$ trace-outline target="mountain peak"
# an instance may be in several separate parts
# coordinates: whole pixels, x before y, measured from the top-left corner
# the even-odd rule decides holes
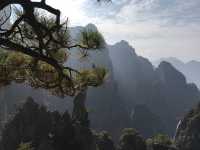
[[[95,25],[91,23],[90,23],[86,25],[85,28],[92,31],[98,31],[98,30],[96,26],[97,25]]]
[[[175,57],[165,57],[161,58],[158,60],[154,62],[153,62],[155,66],[157,66],[162,62],[164,61],[167,62],[171,63],[174,67],[178,68],[182,65],[184,65],[184,62],[179,59]]]
[[[135,49],[126,41],[124,40],[122,40],[118,42],[113,45],[114,47],[121,50],[121,51],[126,50],[129,54],[130,52],[132,56],[137,56],[136,52],[135,54]]]
[[[181,86],[186,84],[186,80],[183,74],[180,72],[175,68],[168,62],[164,61],[162,61],[156,70],[157,70],[157,73],[160,74],[160,78],[163,82],[174,85],[181,85]]]
[[[162,67],[160,68],[165,67],[172,67],[173,69],[173,66],[171,65],[172,64],[166,61],[162,61],[159,65],[158,68]]]
[[[129,45],[128,41],[122,40],[117,43],[125,44]]]
[[[129,46],[131,45],[127,42],[128,41],[122,40],[114,44],[117,45],[122,45],[131,47],[133,46]]]
[[[192,60],[187,63],[187,64],[198,65],[200,64],[200,62],[196,60]]]

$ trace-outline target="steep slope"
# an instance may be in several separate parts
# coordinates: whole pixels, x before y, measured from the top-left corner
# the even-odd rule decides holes
[[[155,73],[152,64],[146,59],[137,55],[135,52],[134,48],[132,48],[126,41],[122,41],[114,45],[109,47],[110,53],[110,57],[111,57],[114,69],[114,74],[116,79],[118,83],[119,89],[120,94],[123,95],[123,100],[124,98],[129,105],[129,103],[140,104],[146,104],[149,98],[148,91],[150,89],[151,83],[155,78]],[[137,98],[140,97],[140,99]],[[142,94],[145,93],[147,94]]]
[[[173,135],[176,125],[180,117],[189,109],[200,99],[199,94],[197,87],[193,84],[188,84],[185,79],[184,75],[174,68],[173,66],[166,62],[162,62],[155,70],[150,62],[146,59],[137,55],[134,50],[126,41],[122,41],[110,47],[110,55],[113,63],[114,69],[114,74],[119,86],[119,93],[121,97],[125,100],[130,116],[134,111],[135,107],[139,104],[145,104],[145,105],[149,111],[158,116],[163,124],[163,129],[167,134]],[[146,123],[144,120],[143,124],[148,123],[147,118]],[[159,125],[156,127],[159,128]],[[145,135],[145,133],[141,133]]]
[[[165,122],[169,128],[169,130],[172,135],[175,131],[173,130],[170,131],[170,129],[174,128],[180,118],[200,100],[198,88],[193,84],[188,84],[185,79],[184,75],[177,70],[170,64],[166,62],[162,62],[156,70],[158,77],[160,81],[161,94],[162,96],[163,104],[159,106],[163,111],[163,115],[165,118]],[[158,113],[161,111],[157,112]]]
[[[116,139],[121,129],[129,127],[137,127],[144,136],[148,137],[159,132],[169,133],[169,134],[173,135],[176,125],[180,117],[199,100],[199,92],[195,85],[187,83],[184,76],[171,65],[165,62],[162,63],[155,69],[148,59],[138,56],[133,48],[125,41],[122,41],[111,46],[110,45],[98,51],[92,50],[88,53],[88,57],[80,57],[80,51],[75,49],[71,52],[72,54],[66,64],[80,69],[102,66],[108,70],[108,76],[103,85],[97,88],[89,88],[87,92],[87,106],[89,113],[89,117],[91,121],[91,127],[96,130],[107,130]],[[25,85],[19,85],[13,84],[2,91],[0,100],[2,105],[0,107],[1,113],[5,121],[9,113],[10,114],[15,111],[14,104],[18,104],[28,96],[30,96],[47,106],[51,110],[57,110],[64,112],[67,108],[70,112],[72,108],[72,98],[66,97],[64,100],[50,95],[42,89],[33,89],[29,88]],[[72,36],[73,39],[77,39],[84,27],[78,27],[76,28],[71,28]],[[91,24],[85,27],[94,30],[98,30],[95,26]],[[149,125],[147,130],[144,125]]]
[[[185,78],[183,74],[177,70],[169,63],[165,62],[161,62],[161,63],[157,69],[156,68],[156,72],[160,81],[162,85],[162,89],[165,93],[166,99],[168,99],[168,102],[173,102],[174,111],[187,110],[185,109],[189,108],[193,107],[194,103],[192,102],[198,102],[199,98],[199,92],[195,84],[187,83]],[[182,103],[180,106],[180,102]]]
[[[78,62],[71,58],[71,60],[67,62],[68,64],[69,65],[79,69],[90,68],[99,66],[104,67],[108,70],[108,74],[104,84],[102,86],[95,88],[90,88],[88,89],[87,98],[87,107],[89,111],[89,115],[91,122],[91,127],[95,129],[96,130],[104,130],[108,131],[112,134],[114,138],[118,136],[119,136],[120,131],[125,127],[129,127],[130,125],[130,119],[126,110],[124,102],[122,100],[119,95],[118,84],[114,77],[113,69],[113,65],[110,58],[109,54],[109,50],[106,46],[105,48],[98,50],[91,50],[88,54],[88,58],[82,59],[81,58]],[[93,30],[97,30],[97,28],[92,24],[86,25],[86,29]],[[76,58],[80,57],[79,52],[79,51],[74,50],[74,52],[72,56]],[[79,26],[79,32],[74,32],[73,36],[77,39],[78,36],[82,29]],[[76,30],[77,29],[73,29],[73,31]]]
[[[145,105],[136,105],[134,109],[134,111],[131,118],[132,118],[132,127],[136,129],[142,133],[144,137],[148,137],[159,133],[166,133],[166,129],[164,123],[163,123],[161,118],[157,115],[151,112],[147,106]]]
[[[193,109],[188,113],[185,116],[180,122],[177,128],[177,132],[175,136],[175,140],[177,147],[181,150],[199,150],[200,148],[200,103],[198,106]]]
[[[118,94],[118,87],[113,75],[113,68],[108,49],[106,48],[99,50],[92,50],[88,53],[88,57],[82,58],[79,50],[73,49],[71,53],[72,55],[66,63],[67,65],[72,66],[78,69],[92,68],[93,67],[100,66],[105,67],[108,71],[108,76],[103,85],[97,88],[89,88],[87,94],[87,108],[88,108],[91,127],[97,130],[106,130],[110,132],[114,137],[118,136],[122,128],[130,126],[130,120],[124,104]],[[22,101],[28,96],[30,96],[39,101],[38,102],[43,104],[51,110],[58,110],[63,112],[67,109],[70,111],[72,108],[72,98],[66,97],[65,99],[61,99],[50,95],[46,91],[39,89],[35,90],[24,85],[16,85],[14,84],[5,89],[4,93],[1,98],[3,110],[7,109],[9,101],[9,110],[2,112],[2,116],[15,112],[14,104],[17,104]],[[72,35],[72,39],[78,39],[80,35],[80,32],[85,28],[81,27],[71,28]],[[96,26],[90,24],[85,27],[91,30],[97,30]],[[13,94],[5,97],[5,92],[7,96],[9,92]]]
[[[198,87],[199,89],[200,87],[200,77],[199,79],[200,73],[199,69],[200,67],[200,62],[195,60],[190,61],[186,63],[185,63],[180,60],[176,58],[170,57],[172,58],[163,58],[155,62],[153,62],[156,67],[161,61],[165,61],[169,62],[176,68],[185,75],[188,81],[188,82],[195,83]]]

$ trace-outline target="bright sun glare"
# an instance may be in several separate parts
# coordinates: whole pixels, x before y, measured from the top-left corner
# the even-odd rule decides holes
[[[65,20],[68,17],[70,21],[71,26],[72,25],[82,25],[81,22],[83,22],[84,18],[85,18],[84,13],[82,10],[82,5],[85,0],[69,0],[65,1],[61,0],[47,0],[47,3],[50,5],[55,7],[56,8],[60,9],[62,13],[62,16]]]

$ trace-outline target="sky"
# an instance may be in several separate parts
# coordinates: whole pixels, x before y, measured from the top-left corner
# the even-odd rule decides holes
[[[137,54],[141,55],[150,59],[151,60],[156,60],[165,57],[176,57],[184,61],[188,61],[194,59],[200,61],[200,0],[114,0],[111,2],[98,3],[94,0],[47,0],[47,3],[62,11],[62,17],[64,18],[68,17],[70,21],[70,26],[83,26],[89,23],[95,24],[106,39],[107,43],[112,44],[122,40],[128,41],[136,50]]]

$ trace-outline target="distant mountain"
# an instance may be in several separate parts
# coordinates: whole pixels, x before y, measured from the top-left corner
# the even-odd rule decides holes
[[[112,45],[108,45],[104,48],[98,51],[94,50],[89,51],[87,58],[81,58],[80,52],[75,49],[71,51],[72,55],[66,63],[68,65],[79,69],[90,68],[97,66],[103,66],[109,71],[107,79],[102,86],[95,88],[89,88],[87,95],[87,106],[91,123],[91,127],[96,130],[106,130],[112,134],[115,140],[123,128],[132,127],[138,128],[142,134],[148,137],[160,132],[166,133],[173,135],[177,123],[184,113],[200,100],[199,92],[195,85],[187,83],[184,75],[167,62],[163,62],[156,68],[151,64],[149,60],[136,54],[135,49],[130,46],[125,40]],[[39,89],[33,89],[24,85],[18,85],[14,84],[4,88],[4,90],[1,89],[0,105],[2,112],[1,114],[5,120],[8,115],[15,110],[14,104],[19,104],[28,96],[32,97],[40,103],[46,105],[51,110],[58,110],[62,112],[67,109],[71,112],[72,106],[72,98],[66,97],[64,100],[50,95],[46,91]],[[76,39],[80,37],[80,32],[85,28],[81,27],[78,27],[76,28],[71,28],[72,35],[72,39]],[[94,30],[98,30],[92,23],[85,27]],[[145,128],[147,124],[149,128]]]
[[[159,60],[152,63],[156,66],[162,61],[166,61],[170,63],[181,72],[185,75],[188,81],[188,82],[195,83],[198,87],[200,90],[200,62],[195,60],[190,61],[186,63],[185,63],[178,59],[173,57],[169,57],[171,58],[162,58]]]
[[[66,63],[66,65],[79,69],[91,68],[96,66],[100,66],[105,67],[108,71],[108,76],[105,82],[102,86],[95,88],[90,87],[87,92],[87,107],[89,112],[89,116],[91,124],[91,127],[98,131],[103,130],[109,131],[115,137],[119,136],[122,129],[126,127],[130,127],[130,119],[124,103],[120,97],[118,93],[118,88],[116,80],[114,78],[113,70],[113,66],[110,58],[108,48],[106,47],[100,50],[92,50],[88,52],[88,57],[82,58],[79,50],[75,49],[72,50],[71,53],[72,54],[69,59]],[[39,89],[35,90],[29,87],[27,89],[25,85],[14,85],[7,87],[4,93],[0,99],[0,101],[4,101],[2,110],[7,110],[2,113],[4,117],[8,115],[5,114],[9,114],[15,110],[14,105],[24,101],[26,96],[30,96],[39,101],[38,102],[47,106],[51,111],[56,109],[62,112],[66,109],[72,110],[72,98],[68,97],[62,99],[49,95],[49,93],[43,90]],[[72,39],[78,39],[81,31],[86,28],[90,30],[98,30],[93,24],[88,24],[85,28],[83,27],[71,28],[70,30],[72,33]],[[8,107],[8,102],[10,102],[13,104]],[[5,93],[10,96],[5,98]],[[9,93],[14,93],[11,95],[7,94]],[[6,109],[9,108],[9,110]]]
[[[98,66],[105,67],[108,71],[108,76],[105,82],[102,86],[95,88],[91,87],[88,91],[87,96],[87,107],[90,113],[89,114],[90,119],[91,123],[91,127],[98,131],[103,130],[109,131],[113,136],[114,138],[120,135],[120,131],[125,127],[130,127],[130,119],[125,104],[119,95],[118,83],[119,82],[115,80],[114,75],[113,69],[113,64],[109,54],[109,49],[106,45],[106,47],[99,50],[90,50],[88,53],[88,57],[86,58],[80,58],[78,62],[77,60],[80,56],[80,52],[75,49],[74,49],[72,57],[67,63],[67,65],[80,69],[90,68]],[[85,28],[81,27],[71,29],[73,39],[78,39],[82,30],[86,29],[90,31],[96,31],[98,30],[95,25],[92,24],[88,24]],[[76,31],[78,30],[79,32]]]
[[[109,46],[109,50],[111,59],[113,64],[114,70],[113,69],[116,81],[117,79],[120,94],[123,95],[123,99],[129,104],[131,103],[136,104],[146,104],[147,101],[149,97],[146,95],[142,93],[140,93],[139,88],[144,92],[145,92],[150,89],[147,87],[151,84],[152,80],[155,80],[156,76],[155,77],[154,69],[152,65],[149,61],[149,60],[140,56],[139,56],[135,53],[135,49],[130,46],[127,41],[121,41],[121,42],[114,44],[116,45]],[[140,97],[140,99],[135,98],[137,99],[132,100],[133,98],[134,97]],[[139,85],[140,87],[137,86]]]
[[[109,47],[111,59],[113,64],[115,78],[118,83],[119,88],[119,94],[125,102],[129,113],[131,115],[137,105],[146,105],[149,111],[161,118],[161,122],[165,125],[163,127],[167,133],[173,135],[176,125],[180,117],[195,104],[200,100],[200,96],[197,87],[193,84],[188,84],[183,74],[176,69],[170,64],[166,62],[160,63],[156,69],[146,58],[141,57],[136,54],[134,49],[124,40]],[[148,123],[144,120],[143,124]]]

